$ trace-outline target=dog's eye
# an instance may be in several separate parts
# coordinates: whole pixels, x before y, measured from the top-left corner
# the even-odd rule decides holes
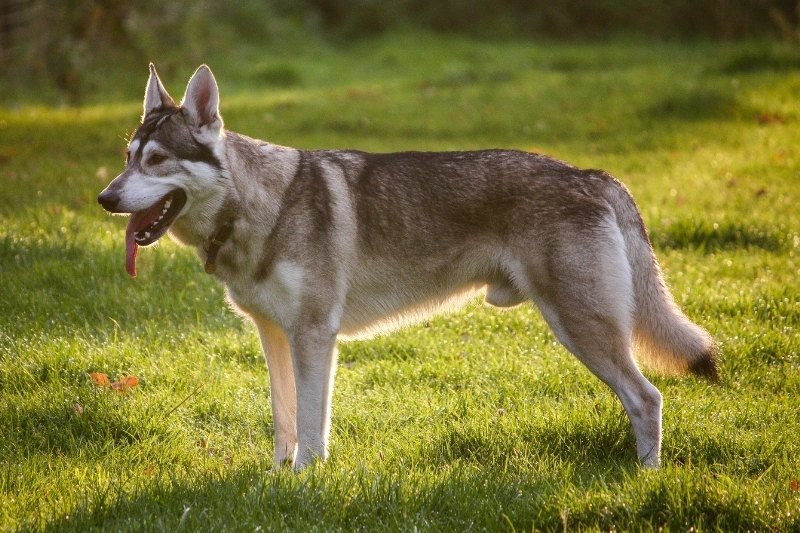
[[[167,156],[160,154],[154,153],[148,157],[147,162],[148,165],[151,166],[157,165],[163,162],[167,159]]]

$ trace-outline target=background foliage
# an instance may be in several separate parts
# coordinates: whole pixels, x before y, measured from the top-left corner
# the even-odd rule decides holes
[[[545,0],[303,0],[240,0],[232,2],[177,0],[145,0],[134,2],[119,0],[0,0],[0,71],[9,97],[31,99],[24,91],[34,91],[39,98],[63,99],[76,104],[99,89],[105,89],[108,71],[119,70],[145,57],[179,57],[199,62],[228,53],[236,42],[287,46],[309,40],[345,42],[389,31],[412,28],[492,38],[529,37],[563,40],[624,35],[676,39],[734,39],[774,36],[797,42],[800,3],[795,0]]]

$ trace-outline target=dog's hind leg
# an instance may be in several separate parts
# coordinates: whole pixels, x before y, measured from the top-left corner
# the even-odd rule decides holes
[[[608,385],[619,398],[631,422],[636,441],[638,459],[647,467],[658,467],[660,460],[662,395],[642,374],[633,360],[629,344],[630,333],[620,329],[617,325],[603,317],[573,309],[557,313],[561,331],[558,335],[565,346],[598,377]]]
[[[288,339],[284,333],[278,326],[267,318],[253,318],[259,332],[269,373],[271,402],[272,406],[274,430],[274,462],[276,467],[293,464],[295,457],[297,445],[296,412],[296,397],[294,373],[291,354]]]
[[[662,395],[642,374],[633,359],[631,348],[633,291],[630,270],[619,232],[614,226],[607,228],[595,228],[591,235],[580,235],[580,231],[570,233],[570,242],[563,242],[553,248],[549,263],[553,268],[538,269],[538,275],[530,275],[534,300],[561,342],[618,396],[631,422],[636,440],[638,458],[647,467],[658,467],[660,458]]]

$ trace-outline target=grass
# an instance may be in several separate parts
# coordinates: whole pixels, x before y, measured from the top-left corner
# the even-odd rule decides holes
[[[223,117],[232,130],[298,147],[352,147],[369,150],[458,149],[499,146],[542,151],[582,166],[604,168],[624,180],[637,198],[674,294],[688,314],[715,334],[722,347],[722,383],[652,376],[665,398],[663,469],[652,473],[638,468],[628,421],[615,397],[557,344],[534,308],[499,313],[473,301],[465,310],[377,339],[342,345],[335,393],[331,461],[299,474],[270,470],[272,428],[267,377],[255,332],[225,307],[223,294],[190,252],[168,241],[139,255],[140,278],[130,280],[123,270],[123,220],[104,215],[94,197],[121,167],[124,140],[136,125],[147,71],[108,74],[126,89],[108,88],[81,108],[56,108],[29,102],[0,109],[0,530],[474,530],[640,529],[645,530],[800,530],[800,418],[796,415],[800,378],[800,230],[799,55],[770,44],[669,44],[636,41],[597,44],[491,43],[413,34],[386,37],[335,49],[310,46],[292,55],[242,49],[237,61],[208,59],[221,84]],[[140,384],[127,395],[112,394],[91,382],[91,372],[137,376]],[[162,78],[177,98],[194,65],[185,64]]]

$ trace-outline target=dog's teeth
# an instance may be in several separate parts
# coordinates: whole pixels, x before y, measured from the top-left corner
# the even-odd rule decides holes
[[[164,211],[166,211],[171,205],[171,199],[167,199],[164,205]]]
[[[145,232],[144,237],[145,235],[145,239],[149,239],[151,237],[151,233],[149,232]]]

